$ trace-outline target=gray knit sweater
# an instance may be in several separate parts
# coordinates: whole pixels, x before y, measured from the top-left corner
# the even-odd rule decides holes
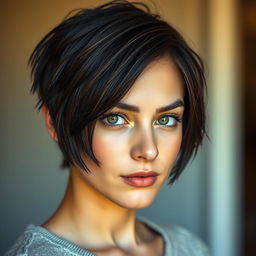
[[[36,226],[31,223],[19,237],[9,251],[4,254],[4,256],[75,256],[96,256],[88,251],[50,232],[46,229],[40,226]],[[199,238],[187,230],[178,226],[174,225],[168,227],[159,225],[141,216],[137,218],[152,229],[161,234],[164,240],[164,256],[208,256],[210,255],[206,246]]]

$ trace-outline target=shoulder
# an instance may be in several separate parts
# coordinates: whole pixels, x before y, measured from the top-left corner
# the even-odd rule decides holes
[[[39,256],[44,255],[50,256],[51,255],[57,256],[66,255],[75,255],[77,254],[73,254],[67,253],[67,250],[57,243],[52,241],[40,231],[40,227],[30,224],[26,229],[17,239],[14,244],[4,255],[5,256],[30,256],[35,255]]]
[[[33,237],[33,232],[32,234],[29,230],[31,226],[29,225],[23,233],[18,237],[13,245],[4,255],[5,256],[23,255],[26,255],[27,251],[27,246],[32,243]]]
[[[178,225],[168,225],[158,224],[140,216],[140,220],[141,220],[146,224],[159,233],[160,233],[165,241],[165,245],[166,255],[192,256],[210,256],[209,250],[205,243],[196,235],[190,231]]]
[[[168,226],[162,226],[170,240],[174,251],[178,253],[178,255],[185,255],[206,256],[210,256],[209,251],[207,247],[203,241],[196,235],[190,231],[180,226],[176,225],[172,225]]]

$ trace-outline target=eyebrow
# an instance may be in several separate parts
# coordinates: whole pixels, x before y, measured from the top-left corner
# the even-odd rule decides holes
[[[156,112],[158,113],[163,112],[174,109],[180,107],[184,107],[184,102],[180,99],[177,100],[169,105],[167,106],[162,107],[157,109]]]
[[[184,107],[184,102],[180,99],[177,100],[169,105],[156,109],[156,112],[159,113],[174,109],[178,107]],[[120,102],[115,106],[121,109],[123,109],[134,112],[140,112],[140,111],[139,107],[132,105],[131,105],[124,103]]]

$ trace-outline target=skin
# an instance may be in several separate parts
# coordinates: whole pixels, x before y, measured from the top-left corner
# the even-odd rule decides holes
[[[116,107],[110,110],[106,114],[117,112],[123,116],[113,116],[100,118],[96,124],[92,144],[95,155],[102,165],[99,167],[84,154],[84,160],[91,171],[89,175],[76,166],[71,166],[69,179],[65,195],[59,207],[50,219],[41,225],[54,233],[98,255],[163,255],[163,241],[162,237],[136,219],[136,209],[148,207],[153,201],[162,186],[169,176],[170,170],[180,149],[182,138],[182,121],[178,122],[174,117],[167,117],[171,115],[182,119],[184,107],[180,106],[164,112],[156,113],[157,109],[167,106],[178,100],[183,101],[184,91],[182,79],[177,68],[168,55],[150,63],[121,102],[138,107],[140,111],[136,112]],[[119,175],[127,175],[138,171],[154,171],[159,174],[155,183],[151,186],[138,188],[126,184]],[[51,124],[51,120],[47,108],[43,106],[42,110],[48,132],[54,140],[58,140],[56,133]],[[110,121],[117,121],[113,126],[106,126]]]

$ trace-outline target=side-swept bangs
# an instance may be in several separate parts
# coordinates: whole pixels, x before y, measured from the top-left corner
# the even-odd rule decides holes
[[[96,120],[113,107],[123,98],[149,63],[158,58],[168,53],[179,69],[183,78],[185,89],[185,111],[183,120],[183,139],[181,149],[170,176],[170,183],[174,182],[180,174],[192,156],[196,154],[205,133],[205,118],[204,99],[205,83],[203,65],[199,56],[190,48],[182,37],[176,30],[157,15],[151,13],[148,7],[142,3],[133,3],[125,1],[113,1],[93,9],[84,9],[77,11],[72,17],[67,18],[47,34],[37,45],[30,58],[29,62],[32,67],[33,84],[31,90],[32,94],[37,92],[39,98],[37,108],[41,109],[44,104],[48,109],[55,129],[58,136],[58,144],[63,154],[64,159],[62,167],[76,165],[88,172],[89,170],[82,158],[81,152],[87,154],[96,164],[100,165],[92,150],[92,141],[94,128]]]

